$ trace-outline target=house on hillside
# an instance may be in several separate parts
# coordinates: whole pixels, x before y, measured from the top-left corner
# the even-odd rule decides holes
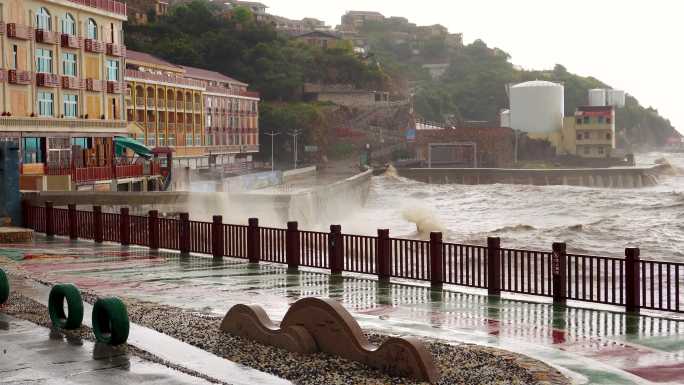
[[[332,33],[324,31],[312,31],[300,35],[295,38],[309,45],[319,47],[323,49],[336,48],[341,47],[344,40]]]

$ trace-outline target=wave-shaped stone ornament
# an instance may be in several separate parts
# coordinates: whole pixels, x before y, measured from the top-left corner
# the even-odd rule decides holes
[[[222,331],[265,344],[279,347],[291,352],[306,353],[323,352],[363,363],[393,376],[412,378],[416,380],[434,383],[438,381],[439,375],[432,358],[422,341],[409,337],[402,338],[390,337],[378,347],[370,344],[356,321],[340,304],[331,299],[303,298],[294,303],[287,312],[279,328],[271,321],[263,309],[257,305],[235,305],[228,311],[221,324]]]

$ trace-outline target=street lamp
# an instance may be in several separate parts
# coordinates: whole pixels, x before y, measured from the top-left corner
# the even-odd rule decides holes
[[[297,136],[299,136],[302,132],[301,128],[300,130],[296,129],[288,133],[288,135],[292,136],[294,141],[294,169],[298,168],[297,167]]]
[[[275,136],[279,135],[281,133],[273,131],[271,132],[266,132],[265,134],[271,137],[271,165],[272,173],[274,170],[274,142]]]

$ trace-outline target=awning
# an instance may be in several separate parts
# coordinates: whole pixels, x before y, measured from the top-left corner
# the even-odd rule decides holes
[[[114,137],[115,147],[115,152],[116,156],[121,156],[127,148],[131,150],[140,156],[149,159],[152,157],[152,153],[150,149],[139,142],[131,138],[125,137]]]

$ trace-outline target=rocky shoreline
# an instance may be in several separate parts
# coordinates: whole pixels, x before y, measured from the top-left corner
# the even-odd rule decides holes
[[[292,353],[270,346],[263,345],[218,331],[221,317],[181,309],[169,306],[127,298],[121,298],[126,303],[131,322],[150,328],[234,362],[304,385],[315,384],[417,384],[406,379],[390,377],[359,363],[321,353],[306,355]],[[452,344],[423,338],[441,373],[440,385],[457,384],[550,384],[565,385],[571,382],[555,369],[537,360],[521,355],[494,348],[468,344]],[[46,327],[51,326],[46,307],[15,292],[7,304],[0,310],[18,318],[22,318]],[[144,358],[211,381],[220,382],[161,359],[128,345],[129,352]],[[390,336],[366,330],[370,342],[378,344]],[[93,339],[89,328],[83,327],[77,332],[83,339]],[[96,293],[82,292],[85,302],[94,303],[97,298]],[[30,277],[23,277],[10,273],[13,280],[34,279]]]

